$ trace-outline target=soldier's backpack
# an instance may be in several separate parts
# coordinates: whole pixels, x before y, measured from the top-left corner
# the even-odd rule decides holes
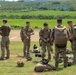
[[[72,38],[73,40],[76,39],[76,25],[74,25],[73,28],[73,34]]]
[[[34,68],[35,72],[41,72],[45,71],[46,67],[47,66],[40,63],[38,63],[35,68],[35,70]]]
[[[55,27],[55,36],[54,34],[55,38],[55,44],[67,44],[68,36],[66,27],[61,28]]]
[[[23,28],[25,27],[22,27],[20,33],[21,40],[23,41],[24,39]]]
[[[47,64],[38,63],[35,68],[35,70],[34,68],[35,72],[43,72],[47,71],[56,70],[54,66]]]

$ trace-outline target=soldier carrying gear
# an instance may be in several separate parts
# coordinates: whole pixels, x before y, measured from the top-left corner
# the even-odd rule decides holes
[[[5,49],[6,47],[7,54],[6,59],[9,59],[10,55],[9,45],[10,43],[9,37],[11,29],[7,23],[7,20],[3,20],[3,26],[1,26],[0,31],[1,33],[2,31],[1,35],[2,37],[1,44],[1,48],[2,54],[0,60],[4,60],[5,56]]]
[[[51,30],[52,29],[48,28],[48,24],[46,23],[44,23],[44,28],[40,30],[39,35],[40,39],[42,42],[42,47],[41,45],[42,49],[42,59],[46,58],[45,57],[46,48],[47,46],[48,54],[48,60],[52,59],[51,58],[51,49],[52,51],[51,45],[52,47],[51,43],[52,41],[51,40],[51,36],[50,38],[51,34],[50,36],[51,32]]]
[[[73,53],[74,58],[73,63],[76,64],[76,25],[73,25],[73,22],[70,20],[67,22],[70,28],[69,30],[70,32],[70,38],[71,46]]]
[[[26,26],[24,27],[22,31],[23,35],[23,39],[22,40],[24,44],[23,53],[24,53],[24,57],[26,57],[28,59],[32,59],[30,56],[30,51],[29,53],[30,48],[31,36],[32,35],[34,35],[34,32],[32,28],[30,28],[30,22],[26,22]]]
[[[57,22],[58,23],[57,27],[54,28],[52,32],[52,38],[55,43],[55,67],[58,68],[58,65],[59,61],[58,63],[59,57],[59,55],[61,51],[63,52],[64,66],[65,67],[67,67],[67,62],[66,51],[67,43],[69,35],[69,33],[67,29],[65,29],[67,28],[62,25],[62,19],[58,19]]]

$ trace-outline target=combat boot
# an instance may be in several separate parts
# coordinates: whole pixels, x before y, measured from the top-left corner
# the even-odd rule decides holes
[[[1,57],[0,60],[4,60],[5,59]]]

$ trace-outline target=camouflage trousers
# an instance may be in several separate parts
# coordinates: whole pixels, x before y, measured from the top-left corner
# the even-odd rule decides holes
[[[62,48],[60,48],[55,45],[55,67],[58,68],[59,60],[59,56],[61,52],[62,54],[62,55],[64,62],[64,67],[67,67],[67,60],[66,51],[66,47]]]
[[[29,54],[30,46],[30,40],[25,40],[23,42],[24,44],[23,53],[25,57],[27,53],[28,56],[30,53]]]
[[[1,40],[1,49],[2,53],[1,58],[3,58],[4,60],[5,54],[5,49],[6,47],[7,55],[6,53],[7,56],[5,57],[9,58],[10,56],[10,52],[9,47],[10,41],[8,36],[3,36]]]
[[[48,54],[48,59],[51,59],[51,52],[52,48],[50,42],[47,42],[47,43],[43,41],[42,44],[42,59],[46,58],[45,57],[46,48],[47,46]]]
[[[72,45],[72,49],[74,58],[73,62],[76,64],[76,40],[72,42],[74,43],[70,44]]]

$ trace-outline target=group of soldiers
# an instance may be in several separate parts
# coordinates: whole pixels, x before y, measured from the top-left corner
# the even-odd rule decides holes
[[[60,53],[62,53],[61,56],[63,57],[64,61],[64,66],[66,69],[67,65],[67,55],[66,57],[67,42],[70,41],[71,43],[71,45],[73,53],[74,59],[73,58],[73,63],[75,63],[76,65],[76,30],[75,32],[76,28],[76,25],[73,25],[73,23],[70,19],[67,23],[69,25],[69,29],[62,25],[62,19],[57,19],[57,27],[56,25],[53,29],[49,28],[48,23],[44,23],[43,25],[44,27],[40,29],[39,34],[39,38],[40,36],[39,41],[42,51],[42,60],[45,59],[46,54],[45,56],[46,51],[48,51],[48,59],[46,60],[50,61],[51,60],[52,46],[54,43],[55,47],[55,67],[58,68],[59,60]],[[0,60],[9,59],[10,55],[9,45],[10,43],[9,37],[11,29],[7,22],[7,20],[3,20],[3,26],[0,27],[0,33],[2,37],[1,42],[1,48],[2,54]],[[21,39],[24,45],[23,52],[25,58],[28,59],[32,59],[30,55],[30,48],[31,36],[34,35],[34,31],[30,26],[30,22],[26,22],[26,26],[21,28],[20,35]],[[7,52],[6,58],[5,55],[5,47]]]

